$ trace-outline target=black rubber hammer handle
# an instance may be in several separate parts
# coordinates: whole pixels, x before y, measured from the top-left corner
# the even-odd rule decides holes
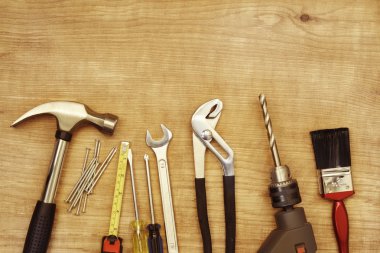
[[[52,203],[45,203],[41,201],[38,201],[35,207],[34,211],[29,227],[23,250],[24,253],[39,253],[46,252],[47,250],[54,221],[55,212],[56,208],[56,204]]]

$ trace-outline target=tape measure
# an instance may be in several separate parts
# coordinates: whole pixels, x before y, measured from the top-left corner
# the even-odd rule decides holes
[[[109,234],[110,235],[118,236],[118,233],[120,218],[122,202],[123,198],[124,186],[126,175],[129,147],[129,142],[121,142],[119,158],[118,163],[116,180],[112,208],[111,217],[110,221]]]
[[[118,163],[116,180],[113,199],[109,231],[109,235],[102,238],[102,248],[101,252],[114,253],[118,253],[122,252],[122,239],[118,237],[120,219],[122,202],[123,198],[124,187],[126,175],[128,158],[129,148],[129,142],[121,142],[120,146],[120,150]]]

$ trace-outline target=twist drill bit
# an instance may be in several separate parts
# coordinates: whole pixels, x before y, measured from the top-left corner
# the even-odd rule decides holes
[[[281,163],[277,147],[276,140],[275,136],[273,132],[272,125],[269,113],[268,112],[266,98],[264,94],[260,94],[259,98],[260,102],[263,112],[265,126],[267,130],[267,133],[269,141],[270,147],[275,165],[277,167],[281,166]]]

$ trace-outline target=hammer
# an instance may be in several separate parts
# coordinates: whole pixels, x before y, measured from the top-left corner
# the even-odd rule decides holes
[[[39,115],[46,114],[55,116],[57,123],[57,130],[55,134],[56,140],[49,168],[49,172],[46,181],[45,187],[40,200],[38,200],[30,223],[23,250],[24,253],[43,253],[47,251],[49,241],[53,225],[56,206],[54,202],[63,163],[65,152],[72,137],[72,132],[82,125],[91,124],[98,128],[101,132],[112,135],[118,120],[117,116],[110,114],[102,114],[94,112],[90,108],[83,104],[75,102],[61,101],[56,101],[39,105],[27,112],[15,121],[11,126],[14,127],[28,119]]]

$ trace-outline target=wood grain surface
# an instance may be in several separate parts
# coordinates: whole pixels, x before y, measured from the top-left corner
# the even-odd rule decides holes
[[[380,138],[380,2],[376,0],[329,0],[173,1],[39,0],[1,0],[0,5],[0,166],[1,170],[0,189],[2,196],[0,208],[0,252],[21,252],[34,205],[42,191],[54,142],[55,120],[47,115],[32,119],[16,128],[9,128],[10,124],[26,111],[42,103],[57,100],[67,100],[85,103],[96,111],[117,114],[121,120],[113,137],[104,136],[93,127],[84,127],[75,132],[67,154],[56,199],[57,211],[49,252],[100,252],[101,236],[107,235],[116,171],[116,158],[112,162],[89,200],[87,213],[78,217],[66,212],[65,198],[79,176],[86,146],[93,149],[95,137],[102,140],[101,158],[122,140],[130,140],[133,149],[137,192],[141,217],[149,221],[149,207],[143,155],[147,152],[151,158],[154,201],[157,221],[163,223],[159,186],[154,154],[145,144],[146,128],[157,138],[162,135],[159,124],[164,123],[175,135],[169,147],[169,165],[180,252],[203,252],[196,212],[191,117],[202,103],[217,97],[224,102],[224,109],[216,129],[233,149],[235,153],[237,225],[237,253],[254,253],[275,225],[273,215],[276,211],[271,206],[267,191],[270,170],[273,165],[257,95],[262,92],[266,94],[282,161],[289,166],[301,189],[302,204],[314,229],[319,251],[325,253],[338,252],[331,220],[332,204],[318,196],[315,166],[309,131],[324,128],[349,127],[351,135],[352,163],[355,195],[346,201],[350,219],[350,252],[379,252],[380,244],[380,156],[379,152]],[[224,224],[222,171],[216,158],[207,151],[206,162],[206,176],[209,214],[214,252],[224,252]],[[127,252],[131,252],[131,231],[129,224],[133,218],[133,206],[129,176],[126,183],[120,232]]]

